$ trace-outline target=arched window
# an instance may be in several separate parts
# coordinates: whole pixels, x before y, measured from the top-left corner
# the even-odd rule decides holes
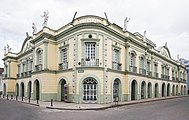
[[[147,75],[150,76],[152,75],[151,70],[151,64],[148,60],[147,63],[146,67],[147,71]]]
[[[133,52],[131,52],[130,57],[130,62],[129,71],[131,72],[135,72],[136,73],[137,72],[136,61],[136,54]]]
[[[93,103],[97,101],[97,81],[95,79],[91,78],[86,78],[83,82],[83,101],[86,102]]]
[[[154,63],[154,77],[158,78],[158,64],[156,63]]]
[[[86,66],[95,66],[96,64],[96,43],[94,42],[86,42],[85,45],[85,60]]]
[[[64,70],[68,68],[68,49],[67,48],[63,48],[62,50],[61,48],[61,58],[60,62],[61,62],[59,65],[59,69],[62,70],[63,69]]]
[[[41,49],[37,49],[36,54],[36,67],[35,65],[36,71],[38,71],[42,70],[42,65],[43,61],[42,63],[43,59],[43,51]]]
[[[130,65],[133,66],[135,66],[135,54],[133,53],[131,53],[130,61]]]
[[[139,70],[140,74],[146,75],[145,65],[145,61],[143,56],[141,56],[140,59],[140,66]]]
[[[113,52],[113,67],[112,65],[113,69],[117,70],[120,70],[119,59],[119,52],[121,52],[117,49],[114,49]]]
[[[35,62],[39,65],[40,64],[42,64],[42,50],[40,49],[38,49],[36,55],[37,61]]]
[[[66,63],[67,61],[67,48],[63,49],[61,51],[61,61],[62,63]]]
[[[144,69],[144,57],[140,57],[140,68]]]

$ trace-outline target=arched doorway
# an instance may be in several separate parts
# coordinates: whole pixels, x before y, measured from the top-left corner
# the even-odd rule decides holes
[[[175,96],[175,85],[173,85],[172,88],[172,95]]]
[[[19,96],[19,84],[17,82],[16,87],[16,96]]]
[[[167,89],[167,96],[170,96],[170,84],[168,82]]]
[[[97,81],[93,78],[87,78],[83,80],[83,102],[88,103],[97,103],[97,91],[98,93],[97,85]]]
[[[176,95],[178,95],[178,85],[176,85]]]
[[[148,94],[148,98],[151,98],[152,96],[152,85],[149,81],[148,86],[147,92]]]
[[[3,95],[6,96],[6,84],[4,82],[3,89]]]
[[[34,99],[39,100],[40,98],[40,84],[38,80],[35,80],[34,85],[34,91],[33,89],[34,93]]]
[[[65,97],[66,97],[65,93],[66,93],[65,87],[66,83],[66,80],[62,79],[61,79],[59,83],[60,93],[60,99],[61,101],[65,101]]]
[[[184,95],[186,95],[186,86],[184,86]]]
[[[120,89],[121,91],[120,80],[118,78],[114,80],[113,87],[113,99],[114,101],[117,97],[118,99],[119,102],[121,98],[120,96],[121,92]]]
[[[133,80],[131,84],[131,100],[137,100],[138,95],[137,82],[136,80]]]
[[[181,85],[181,95],[183,95],[183,85]]]
[[[156,83],[155,86],[155,98],[158,98],[159,91],[158,87],[158,83]]]
[[[24,97],[24,83],[22,81],[20,87],[21,87],[21,91],[20,94],[21,92],[21,97]]]
[[[146,84],[144,80],[141,84],[141,99],[145,99],[146,97]]]
[[[162,97],[165,97],[166,95],[166,87],[164,82],[162,85]]]
[[[28,98],[31,98],[31,81],[29,81],[28,86],[27,93],[28,91]]]

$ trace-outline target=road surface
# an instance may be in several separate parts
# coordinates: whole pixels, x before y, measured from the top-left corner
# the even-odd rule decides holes
[[[35,106],[30,105],[15,101],[16,100],[10,100],[0,99],[0,120],[189,120],[189,97],[181,97],[183,98],[172,99],[161,101],[151,102],[125,106],[103,110],[96,111],[91,110],[87,111],[77,111],[57,110],[47,109],[47,108]]]

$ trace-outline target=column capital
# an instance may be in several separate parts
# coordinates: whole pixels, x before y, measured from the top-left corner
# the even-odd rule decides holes
[[[48,44],[49,42],[50,41],[46,38],[44,38],[43,41],[44,44]]]
[[[125,47],[128,47],[126,48],[130,47],[130,43],[128,42],[126,42],[125,45]]]

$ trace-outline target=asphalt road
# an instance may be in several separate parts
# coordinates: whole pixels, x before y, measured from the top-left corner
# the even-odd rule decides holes
[[[16,101],[0,99],[0,120],[189,120],[189,97],[183,97],[181,98],[173,99],[161,101],[131,105],[103,110],[95,111],[69,111],[53,110],[35,106],[24,104]]]

